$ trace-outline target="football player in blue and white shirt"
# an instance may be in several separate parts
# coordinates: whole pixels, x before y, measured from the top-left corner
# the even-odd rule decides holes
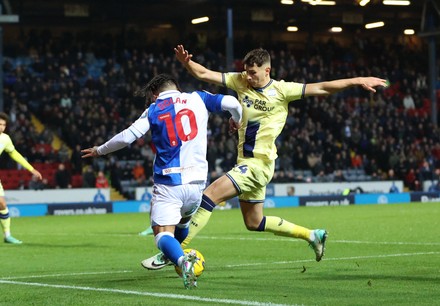
[[[143,95],[152,95],[155,100],[132,125],[112,138],[102,145],[82,150],[83,158],[104,155],[122,149],[151,130],[152,141],[156,149],[153,176],[154,182],[151,206],[151,222],[154,232],[156,245],[169,260],[182,269],[184,285],[187,289],[196,286],[196,278],[194,274],[193,265],[196,259],[194,253],[185,255],[180,244],[188,233],[189,222],[191,217],[199,207],[207,179],[208,169],[208,163],[206,159],[207,147],[207,125],[210,112],[229,111],[231,115],[230,122],[231,130],[238,130],[242,115],[241,105],[235,97],[229,95],[213,94],[201,91],[196,91],[189,93],[181,92],[177,81],[169,75],[161,74],[153,78],[143,89]]]

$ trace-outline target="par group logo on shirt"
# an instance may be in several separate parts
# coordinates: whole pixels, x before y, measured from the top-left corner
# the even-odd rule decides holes
[[[274,108],[274,106],[272,106],[266,101],[257,99],[253,100],[251,99],[247,96],[245,96],[245,97],[242,101],[242,103],[246,105],[247,108],[252,108],[259,111],[268,112],[272,111]]]
[[[248,96],[245,96],[244,100],[243,98],[243,103],[246,104],[246,105],[249,109],[253,104],[254,103],[251,99],[250,100]]]

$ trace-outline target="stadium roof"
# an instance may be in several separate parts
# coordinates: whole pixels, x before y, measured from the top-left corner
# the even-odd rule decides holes
[[[366,23],[382,21],[386,24],[379,30],[385,33],[401,33],[404,29],[411,28],[419,33],[421,26],[424,3],[436,3],[438,8],[440,0],[411,0],[409,5],[403,6],[396,6],[384,5],[382,0],[370,0],[364,7],[359,4],[362,0],[334,0],[335,5],[331,6],[313,5],[325,0],[294,0],[292,5],[283,5],[280,0],[128,0],[121,1],[111,0],[96,0],[92,1],[78,0],[23,0],[10,2],[10,9],[12,13],[20,16],[20,23],[27,25],[37,24],[42,25],[69,25],[82,24],[94,21],[137,24],[150,27],[174,28],[178,30],[192,28],[191,19],[206,16],[210,18],[209,22],[197,26],[209,29],[224,29],[226,25],[227,8],[232,8],[233,24],[236,29],[245,31],[256,30],[286,31],[287,26],[296,26],[301,31],[326,31],[332,27],[340,27],[348,31],[352,30],[363,29]],[[432,4],[428,9],[433,10]]]
[[[19,26],[75,27],[80,25],[95,30],[100,29],[105,30],[110,26],[122,29],[132,26],[149,30],[160,29],[182,34],[199,30],[214,33],[226,32],[228,8],[232,14],[234,30],[244,33],[287,33],[287,26],[297,27],[298,32],[316,34],[328,32],[332,27],[340,27],[348,35],[359,31],[370,31],[370,33],[390,35],[402,34],[405,29],[413,29],[416,34],[427,31],[425,13],[431,13],[434,21],[429,31],[440,35],[440,0],[408,0],[409,6],[384,5],[385,0],[332,0],[336,4],[332,6],[318,5],[321,0],[293,0],[291,5],[282,4],[282,0],[123,0],[58,0],[28,0],[14,1],[2,0],[4,13],[8,7],[9,14],[18,15],[20,19]],[[365,29],[365,24],[383,21],[385,26],[369,30]],[[208,16],[209,22],[195,25],[191,24],[191,19]],[[368,3],[361,7],[360,2]]]

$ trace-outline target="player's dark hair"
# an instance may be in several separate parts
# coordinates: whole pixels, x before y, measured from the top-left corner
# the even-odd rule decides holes
[[[8,125],[10,119],[9,118],[9,117],[6,113],[2,112],[0,112],[0,118],[1,120],[5,120]]]
[[[259,67],[266,63],[270,63],[271,60],[269,52],[267,50],[260,48],[252,50],[251,51],[247,53],[242,62],[244,65],[249,66],[257,65]]]
[[[166,74],[159,74],[154,77],[143,87],[139,90],[135,92],[135,96],[146,97],[147,102],[152,99],[152,96],[158,94],[166,89],[170,87],[173,88],[174,86],[177,90],[181,91],[180,87],[176,79],[170,75]]]

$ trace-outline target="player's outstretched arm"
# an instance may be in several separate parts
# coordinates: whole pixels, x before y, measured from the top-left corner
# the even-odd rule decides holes
[[[361,86],[366,90],[373,92],[377,92],[376,91],[375,87],[380,87],[378,86],[387,87],[388,85],[387,80],[379,78],[373,77],[356,77],[356,78],[333,80],[335,81],[326,81],[324,82],[307,84],[305,91],[305,96],[324,96],[333,94],[354,86]]]
[[[241,125],[242,115],[242,107],[238,100],[234,97],[229,95],[225,95],[222,100],[222,109],[230,112],[231,116],[229,120],[229,134],[233,134],[234,133],[239,129]]]
[[[36,169],[32,169],[30,172],[38,178],[38,180],[42,180],[42,178],[43,178],[41,173],[37,170]]]
[[[81,153],[83,153],[82,158],[95,157],[99,156],[98,151],[97,153],[98,146],[95,146],[93,147],[81,150]]]
[[[38,170],[34,169],[32,165],[16,150],[13,151],[9,153],[9,154],[11,158],[21,165],[26,169],[36,176],[37,176],[39,180],[42,180],[42,176],[40,172]]]
[[[134,134],[134,132],[128,128],[114,136],[104,144],[81,150],[81,153],[83,153],[82,158],[95,157],[102,155],[106,155],[113,152],[124,148],[136,140],[138,138]],[[149,125],[145,124],[144,123],[145,131],[137,132],[139,137],[144,135],[149,128]],[[142,117],[135,122],[132,126],[138,123]]]
[[[176,58],[188,71],[191,74],[196,78],[200,80],[218,85],[222,85],[222,74],[219,72],[210,70],[200,64],[193,61],[192,59],[193,55],[186,50],[183,45],[179,45],[174,49]]]

